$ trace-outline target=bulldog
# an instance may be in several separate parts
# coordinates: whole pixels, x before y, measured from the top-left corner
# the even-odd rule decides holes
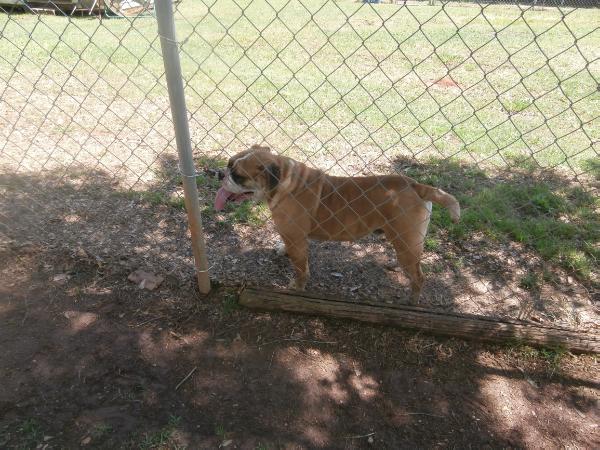
[[[285,250],[294,268],[295,278],[290,287],[304,291],[309,275],[308,256],[308,240],[354,241],[374,232],[383,232],[395,250],[398,264],[406,273],[410,281],[412,303],[419,302],[423,281],[423,275],[420,263],[433,202],[447,208],[453,221],[458,222],[460,215],[460,206],[455,197],[437,188],[419,183],[404,175],[353,177],[332,176],[290,158],[273,154],[269,148],[256,145],[229,158],[227,170],[222,174],[222,184],[215,197],[215,209],[221,211],[227,202],[251,198],[266,201],[270,209],[275,226],[283,241]]]

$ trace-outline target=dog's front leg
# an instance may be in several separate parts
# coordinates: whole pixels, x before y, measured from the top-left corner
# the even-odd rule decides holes
[[[282,236],[286,251],[294,269],[296,276],[295,280],[290,283],[290,287],[299,290],[304,290],[309,277],[308,256],[308,240],[306,236],[291,237],[289,236]]]

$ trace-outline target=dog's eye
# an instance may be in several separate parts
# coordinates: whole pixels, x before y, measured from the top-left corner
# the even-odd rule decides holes
[[[231,171],[231,177],[235,183],[236,183],[240,185],[242,184],[246,177],[240,175],[236,172],[235,171]]]

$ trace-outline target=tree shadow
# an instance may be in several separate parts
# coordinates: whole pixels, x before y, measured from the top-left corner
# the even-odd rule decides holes
[[[0,205],[3,238],[1,246],[0,339],[3,349],[0,398],[1,446],[38,446],[48,436],[49,448],[88,445],[97,448],[179,446],[214,449],[230,440],[241,448],[325,448],[479,446],[525,446],[534,442],[556,442],[566,435],[532,421],[525,410],[534,409],[541,421],[561,421],[571,441],[589,445],[590,435],[581,431],[595,419],[593,406],[599,385],[584,372],[548,375],[550,364],[538,353],[523,358],[521,347],[510,347],[518,355],[514,361],[502,351],[454,341],[441,341],[384,327],[343,321],[249,312],[236,307],[236,288],[221,288],[205,299],[196,294],[184,211],[169,199],[179,194],[174,161],[164,160],[158,181],[145,191],[123,191],[113,176],[100,171],[65,174],[5,174],[0,177],[3,194]],[[204,217],[213,270],[235,274],[237,281],[285,280],[290,273],[286,259],[276,256],[267,237],[268,225],[257,227],[215,215]],[[343,288],[359,277],[389,277],[381,265],[382,254],[361,250],[362,244],[313,244],[313,270],[326,271]],[[128,273],[140,267],[166,276],[161,288],[146,292],[127,280]],[[201,201],[209,208],[216,183],[201,180]],[[456,283],[431,278],[454,299]],[[501,409],[507,404],[521,413],[518,420],[511,420]],[[496,396],[495,384],[500,383],[509,399]],[[570,411],[567,417],[558,413],[559,406]],[[368,245],[385,246],[374,237]],[[152,202],[155,191],[166,196]],[[544,389],[530,387],[529,378]],[[207,170],[214,162],[197,164]],[[194,369],[188,380],[176,387]]]
[[[192,290],[170,279],[157,291],[144,291],[126,282],[127,270],[108,273],[81,256],[29,246],[3,253],[1,270],[22,273],[13,285],[2,290],[0,339],[4,348],[0,403],[2,444],[9,448],[49,442],[52,447],[132,448],[159,447],[216,448],[230,441],[236,448],[381,448],[517,446],[565,441],[590,446],[592,437],[582,430],[596,422],[597,382],[586,371],[550,374],[539,356],[509,358],[500,349],[476,346],[456,341],[442,341],[383,327],[343,321],[260,313],[225,306],[235,291],[220,288],[207,298],[199,299]],[[67,280],[54,281],[53,268],[66,264],[78,268]],[[525,352],[520,347],[509,347],[509,352]],[[583,356],[577,364],[592,366]]]
[[[597,250],[593,245],[599,238],[597,203],[593,193],[571,183],[555,171],[540,172],[522,163],[516,164],[512,173],[487,174],[472,165],[444,160],[419,163],[406,159],[396,159],[392,169],[455,194],[462,203],[463,215],[460,224],[452,224],[443,208],[434,207],[423,264],[426,278],[422,302],[426,306],[479,314],[548,321],[562,321],[574,325],[589,323],[598,315],[590,293],[597,289]],[[0,176],[5,195],[1,203],[4,227],[13,241],[41,242],[47,246],[86,254],[101,265],[126,264],[129,269],[144,268],[175,277],[185,284],[193,279],[193,265],[183,202],[182,180],[175,158],[171,156],[158,161],[154,181],[140,190],[124,189],[114,175],[99,171],[74,170],[69,173],[17,174]],[[219,182],[214,171],[227,163],[221,159],[197,158],[198,184],[212,279],[227,284],[245,284],[286,288],[292,276],[289,260],[274,253],[279,239],[265,206],[249,203],[230,205],[223,213],[216,213],[212,205]],[[346,299],[408,302],[407,278],[403,274],[385,269],[396,260],[392,248],[382,236],[372,235],[356,243],[310,242],[311,278],[308,289],[317,293],[343,295]]]

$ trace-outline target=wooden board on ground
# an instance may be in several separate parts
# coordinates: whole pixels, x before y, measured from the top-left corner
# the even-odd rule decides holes
[[[373,323],[392,325],[417,330],[436,335],[468,339],[486,342],[501,343],[517,342],[535,347],[561,347],[574,352],[583,353],[600,353],[600,333],[508,320],[502,320],[479,316],[444,312],[418,307],[368,302],[353,302],[332,298],[318,297],[308,293],[245,288],[240,294],[240,304],[250,308],[320,315],[329,317],[353,319]]]

